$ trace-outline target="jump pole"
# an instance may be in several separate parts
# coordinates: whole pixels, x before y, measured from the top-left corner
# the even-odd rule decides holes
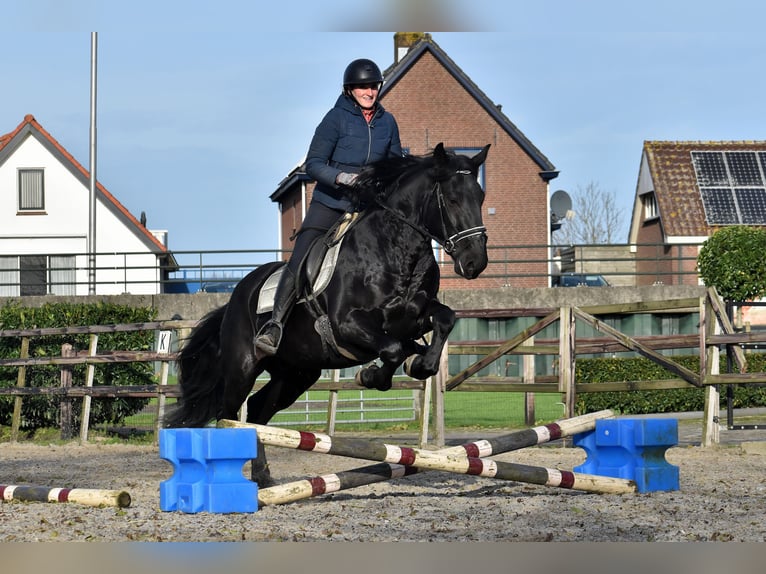
[[[411,475],[425,470],[410,466],[383,462],[376,464],[336,473],[318,476],[262,489],[258,491],[259,506],[283,504],[330,493]],[[447,455],[476,456],[490,456],[545,443],[564,437],[593,430],[597,420],[614,417],[614,411],[604,410],[584,415],[514,432],[491,439],[466,443],[458,446],[441,449],[435,452]]]
[[[426,451],[356,439],[332,438],[326,435],[225,420],[218,422],[221,427],[255,427],[259,438],[264,444],[350,457],[381,461],[379,464],[259,490],[259,501],[262,505],[282,503],[408,475],[421,470],[436,470],[489,477],[601,493],[624,493],[637,491],[633,481],[490,460],[484,457],[530,446],[593,429],[597,419],[613,417],[613,411],[606,410],[504,435],[493,439],[479,441],[437,451]]]
[[[0,485],[0,500],[7,501],[44,502],[65,502],[76,503],[94,507],[105,506],[114,506],[122,508],[130,506],[132,498],[128,492],[115,490],[88,489],[74,488],[54,488],[32,485]]]

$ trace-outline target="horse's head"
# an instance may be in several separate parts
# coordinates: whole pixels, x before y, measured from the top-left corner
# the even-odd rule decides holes
[[[429,200],[424,223],[429,232],[444,248],[453,259],[455,272],[468,279],[476,278],[486,267],[488,262],[486,229],[482,219],[482,207],[485,195],[478,181],[479,168],[485,162],[490,145],[486,145],[479,153],[472,157],[448,153],[440,142],[435,148],[433,154],[433,197]]]

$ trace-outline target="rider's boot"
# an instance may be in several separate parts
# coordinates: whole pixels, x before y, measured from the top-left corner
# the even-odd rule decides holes
[[[271,356],[275,355],[282,337],[283,323],[295,299],[295,279],[291,271],[287,268],[285,268],[280,279],[275,295],[271,319],[261,328],[255,340],[256,350],[263,356]]]

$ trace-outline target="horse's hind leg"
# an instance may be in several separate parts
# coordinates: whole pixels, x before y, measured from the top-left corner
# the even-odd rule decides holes
[[[321,374],[321,369],[300,370],[287,367],[282,363],[276,363],[268,367],[272,379],[262,388],[250,397],[247,402],[247,422],[266,425],[277,412],[290,406],[308,389],[314,384]],[[258,458],[252,462],[251,471],[251,479],[261,487],[267,487],[275,484],[271,476],[265,450],[263,443],[259,439],[258,444]]]

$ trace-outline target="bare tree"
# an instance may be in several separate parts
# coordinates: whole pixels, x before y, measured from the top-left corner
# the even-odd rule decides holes
[[[553,243],[560,245],[587,244],[610,244],[615,242],[619,233],[624,231],[623,210],[617,206],[615,193],[604,190],[596,182],[590,182],[586,187],[579,186],[571,195],[573,215],[562,222],[562,227],[553,233]]]

